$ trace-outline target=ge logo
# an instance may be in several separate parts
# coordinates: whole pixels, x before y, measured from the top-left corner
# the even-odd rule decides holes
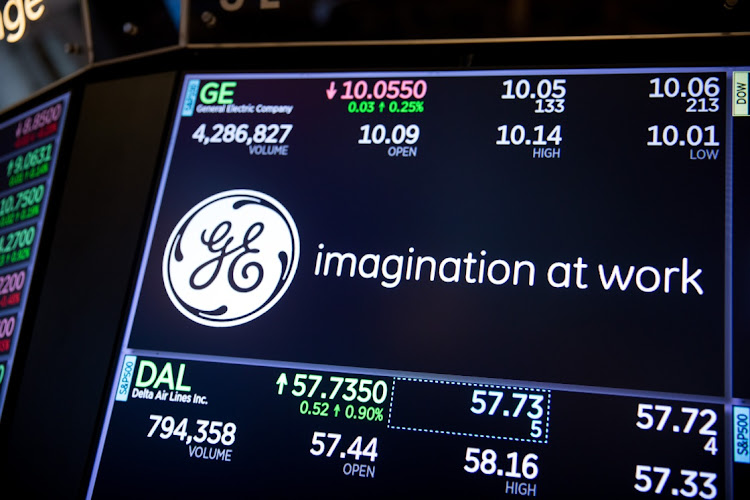
[[[295,274],[299,256],[299,236],[293,220],[288,212],[278,201],[262,193],[249,190],[231,190],[214,195],[197,204],[182,218],[173,231],[166,246],[163,262],[163,278],[166,290],[175,307],[188,318],[203,325],[215,327],[228,327],[246,323],[258,317],[274,306],[287,290]]]

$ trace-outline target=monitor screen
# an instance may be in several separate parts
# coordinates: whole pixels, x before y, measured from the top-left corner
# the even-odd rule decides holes
[[[15,116],[0,124],[0,224],[0,417],[1,419],[18,343],[41,236],[70,94],[65,94],[22,114]]]
[[[733,360],[734,344],[748,332],[733,330],[733,171],[748,162],[746,134],[748,68],[709,67],[522,70],[213,74],[185,74],[126,325],[88,491],[89,497],[226,497],[310,495],[339,497],[481,495],[559,498],[736,498],[737,477],[748,474],[747,405],[734,386],[748,371]]]

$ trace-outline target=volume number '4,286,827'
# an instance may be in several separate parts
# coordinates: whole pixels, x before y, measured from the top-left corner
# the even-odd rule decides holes
[[[255,125],[251,134],[250,124],[215,124],[211,127],[211,131],[207,136],[206,131],[208,126],[204,123],[199,125],[193,133],[191,137],[204,145],[211,143],[235,143],[247,145],[260,144],[284,144],[293,128],[293,124],[259,124]]]

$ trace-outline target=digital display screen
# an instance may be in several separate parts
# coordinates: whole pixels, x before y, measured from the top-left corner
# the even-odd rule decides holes
[[[185,76],[89,486],[88,497],[228,497],[305,495],[338,497],[480,495],[556,498],[740,498],[738,477],[748,474],[748,394],[735,394],[735,381],[748,373],[733,357],[734,344],[748,332],[732,329],[733,170],[747,165],[747,141],[737,135],[747,119],[748,68],[705,67],[540,70],[238,74],[191,74]]]
[[[0,418],[4,406],[25,310],[54,173],[69,98],[66,94],[0,124],[0,232]]]

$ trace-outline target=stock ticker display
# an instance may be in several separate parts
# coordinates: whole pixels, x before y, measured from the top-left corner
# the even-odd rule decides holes
[[[66,94],[0,124],[0,230],[0,416],[1,418],[16,351],[44,220],[69,99],[70,95]]]
[[[731,353],[748,331],[732,327],[732,175],[747,159],[747,68],[713,68],[186,75],[183,84],[88,491],[89,497],[246,497],[252,494],[369,497],[393,494],[562,498],[743,498],[749,466],[747,393],[736,393],[735,383],[749,372]]]

